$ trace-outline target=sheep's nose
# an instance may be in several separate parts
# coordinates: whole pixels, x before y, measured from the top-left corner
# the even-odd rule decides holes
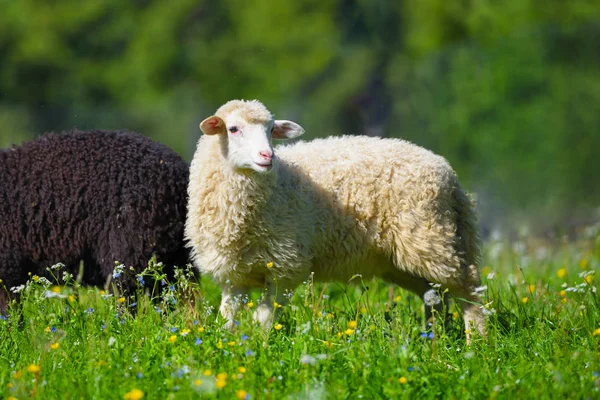
[[[260,151],[259,154],[264,159],[269,161],[272,160],[273,156],[273,152],[271,151]]]

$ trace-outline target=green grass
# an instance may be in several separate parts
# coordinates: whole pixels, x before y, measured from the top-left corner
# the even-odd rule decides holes
[[[488,314],[488,340],[477,338],[472,346],[466,348],[461,316],[455,311],[445,328],[437,322],[433,339],[422,337],[422,303],[415,296],[380,281],[361,282],[359,277],[354,285],[327,284],[305,284],[297,290],[279,318],[280,330],[263,331],[251,321],[251,308],[247,304],[239,316],[239,325],[234,332],[224,331],[216,317],[220,297],[218,288],[205,276],[195,292],[198,296],[194,306],[181,297],[188,278],[181,275],[175,283],[157,286],[155,301],[146,296],[122,300],[72,282],[60,287],[60,296],[47,298],[49,289],[35,276],[23,291],[22,307],[12,307],[8,318],[0,320],[0,398],[122,399],[135,397],[142,391],[145,399],[212,397],[232,399],[239,397],[276,399],[377,398],[599,398],[600,379],[600,304],[596,289],[600,259],[600,242],[598,238],[573,244],[557,244],[550,247],[488,243],[483,277]],[[259,292],[246,301],[256,303]],[[126,310],[137,309],[135,317]]]

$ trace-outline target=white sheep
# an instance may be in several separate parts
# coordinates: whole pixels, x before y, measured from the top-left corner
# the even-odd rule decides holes
[[[446,160],[422,148],[402,140],[352,136],[334,137],[278,147],[275,155],[270,140],[296,138],[304,133],[303,127],[291,121],[274,120],[270,112],[258,101],[233,100],[225,104],[199,125],[204,134],[199,140],[190,171],[188,211],[185,233],[195,266],[212,276],[222,287],[221,313],[231,328],[240,303],[236,299],[253,288],[265,288],[266,292],[253,316],[267,329],[272,325],[274,302],[285,304],[285,290],[292,290],[313,273],[316,281],[347,281],[357,273],[365,278],[380,277],[419,294],[426,301],[426,318],[431,316],[431,308],[440,309],[440,297],[432,294],[431,284],[438,284],[457,298],[463,310],[467,334],[473,327],[485,336],[485,322],[476,290],[480,285],[478,266],[481,257],[474,210],[471,200],[460,187],[455,174]]]

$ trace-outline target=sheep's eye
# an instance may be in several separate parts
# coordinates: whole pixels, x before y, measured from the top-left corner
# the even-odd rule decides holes
[[[228,132],[235,133],[239,131],[239,129],[235,126],[230,127],[228,130],[230,131]]]

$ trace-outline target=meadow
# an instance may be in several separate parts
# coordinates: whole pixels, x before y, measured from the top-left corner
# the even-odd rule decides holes
[[[313,284],[310,279],[290,296],[290,304],[281,307],[281,313],[272,330],[264,331],[253,323],[251,316],[261,292],[246,298],[235,332],[223,330],[217,311],[220,298],[218,287],[206,276],[197,283],[185,269],[170,283],[155,263],[134,278],[141,284],[154,280],[154,291],[127,298],[82,286],[58,264],[51,269],[51,277],[65,279],[59,287],[54,280],[31,275],[27,286],[1,289],[19,291],[23,301],[0,317],[0,399],[158,399],[217,398],[232,399],[425,398],[485,399],[520,398],[600,398],[600,305],[597,288],[600,259],[600,234],[597,226],[576,242],[488,241],[485,246],[485,261],[482,268],[484,309],[488,317],[488,338],[475,337],[473,345],[466,347],[461,312],[450,304],[449,318],[437,318],[430,330],[423,330],[423,303],[412,294],[381,281],[364,281],[357,275],[351,284]],[[132,272],[125,266],[115,266],[114,281]]]

